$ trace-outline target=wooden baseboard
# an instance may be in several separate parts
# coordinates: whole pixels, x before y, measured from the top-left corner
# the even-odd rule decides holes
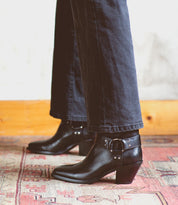
[[[40,100],[38,101],[0,101],[0,136],[15,136],[20,135],[18,136],[31,135],[29,136],[40,135],[49,136],[54,134],[61,120],[52,118],[49,114],[50,104],[50,100]],[[142,135],[178,135],[178,100],[171,101],[141,101],[141,105],[142,113],[144,124],[144,128],[140,130]]]

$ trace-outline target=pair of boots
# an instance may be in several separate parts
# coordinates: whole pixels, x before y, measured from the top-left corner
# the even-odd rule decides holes
[[[88,133],[86,124],[75,124],[68,121],[66,122],[62,122],[57,131],[55,135],[50,139],[45,141],[41,141],[33,142],[29,144],[27,149],[34,153],[56,155],[65,153],[77,145],[79,145],[79,155],[87,155],[85,159],[77,164],[60,166],[54,169],[52,176],[57,179],[70,182],[84,184],[90,184],[95,182],[106,175],[116,170],[116,184],[131,184],[142,162],[142,152],[139,132],[138,130],[126,132],[110,134],[102,134]]]

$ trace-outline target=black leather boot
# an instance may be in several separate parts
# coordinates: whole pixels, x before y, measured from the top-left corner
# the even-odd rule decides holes
[[[71,122],[67,121],[68,122],[62,122],[57,131],[55,135],[51,138],[47,140],[41,141],[32,142],[28,145],[27,149],[33,153],[43,154],[52,155],[57,155],[65,153],[76,146],[77,145],[79,145],[79,154],[82,155],[87,155],[94,141],[94,135],[90,133],[88,133],[86,126],[82,125],[78,126],[74,126]]]
[[[111,138],[109,134],[107,135],[97,136],[94,144],[87,156],[84,160],[76,164],[70,165],[66,165],[55,168],[53,172],[52,171],[52,176],[57,179],[70,182],[84,184],[90,184],[96,182],[101,178],[110,173],[116,170],[116,184],[131,184],[142,162],[142,152],[140,138],[140,134],[134,134],[126,138],[117,137],[117,136]]]

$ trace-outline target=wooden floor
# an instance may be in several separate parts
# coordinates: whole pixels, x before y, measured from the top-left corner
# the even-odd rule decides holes
[[[60,120],[52,118],[49,114],[50,106],[50,100],[40,100],[38,101],[0,101],[0,136],[26,136],[24,135],[33,136],[48,136],[53,135],[60,123]],[[178,100],[174,100],[172,101],[141,101],[141,107],[144,125],[144,129],[141,129],[141,134],[149,136],[150,135],[178,135]]]

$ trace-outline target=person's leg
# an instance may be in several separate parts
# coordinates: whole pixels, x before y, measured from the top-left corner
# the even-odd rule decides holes
[[[143,126],[138,95],[137,81],[132,42],[130,30],[129,18],[127,9],[126,0],[75,0],[71,0],[73,14],[79,49],[79,54],[81,62],[81,70],[87,109],[88,113],[88,124],[89,130],[99,132],[107,132],[112,133],[137,129],[142,128]]]
[[[76,40],[76,36],[73,23],[72,13],[69,0],[57,0],[56,14],[55,37],[53,60],[52,84],[51,97],[51,106],[50,113],[53,117],[62,119],[62,123],[60,124],[58,129],[54,136],[48,140],[40,141],[33,142],[28,144],[28,150],[34,153],[47,154],[61,154],[69,150],[75,146],[79,144],[80,146],[79,152],[82,155],[86,154],[90,148],[94,140],[91,140],[92,134],[87,132],[87,117],[86,113],[85,100],[83,94],[83,89],[81,80],[80,65],[78,54],[78,49]],[[83,149],[82,143],[86,144]]]
[[[86,122],[87,120],[85,101],[83,94],[83,88],[81,80],[80,65],[78,54],[78,49],[76,41],[76,35],[73,22],[72,14],[69,0],[58,0],[57,3],[56,14],[55,35],[55,39],[53,59],[52,85],[51,94],[51,102],[50,115],[56,118],[60,118],[64,121],[82,121]]]
[[[79,183],[91,183],[96,181],[108,173],[117,170],[117,183],[131,183],[142,161],[142,153],[139,133],[138,129],[143,127],[138,93],[136,73],[133,50],[128,11],[126,0],[71,0],[71,5],[76,33],[79,50],[79,55],[81,63],[81,71],[87,108],[88,122],[88,127],[90,131],[97,132],[97,136],[95,144],[87,157],[80,164],[59,167],[54,170],[52,175],[58,179]]]

